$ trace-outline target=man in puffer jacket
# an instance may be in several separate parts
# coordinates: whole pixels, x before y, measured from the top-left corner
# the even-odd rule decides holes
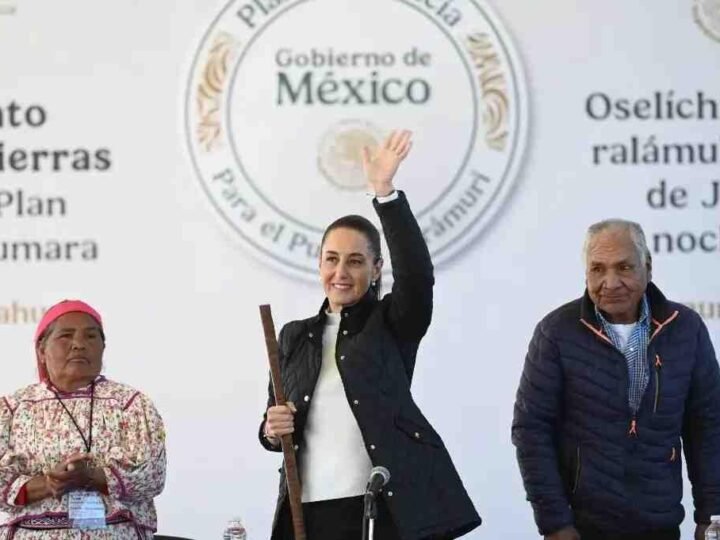
[[[696,540],[702,540],[711,516],[720,513],[720,370],[706,326],[694,311],[668,300],[651,281],[651,260],[642,229],[636,223],[611,219],[590,226],[585,245],[587,287],[584,296],[553,311],[538,324],[529,347],[515,405],[512,436],[528,499],[531,503],[540,534],[547,540],[679,540],[679,525],[683,519],[682,494],[682,442],[691,484],[695,508]]]

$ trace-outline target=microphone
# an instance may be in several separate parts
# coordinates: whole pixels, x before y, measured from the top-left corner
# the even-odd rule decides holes
[[[366,495],[370,495],[373,497],[377,496],[381,488],[387,484],[390,478],[390,473],[387,468],[380,466],[375,466],[371,471],[369,479],[366,488]]]

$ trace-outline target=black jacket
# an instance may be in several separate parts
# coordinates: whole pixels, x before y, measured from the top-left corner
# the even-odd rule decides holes
[[[391,479],[383,490],[383,496],[402,539],[437,538],[455,538],[477,527],[481,521],[468,496],[441,439],[414,403],[410,390],[418,346],[430,323],[432,311],[433,268],[425,242],[403,193],[397,199],[383,204],[374,203],[382,225],[390,253],[394,279],[392,293],[377,301],[369,291],[359,303],[342,310],[340,327],[336,347],[336,359],[350,407],[354,414],[373,465],[383,465],[391,472]],[[322,340],[327,299],[318,314],[308,319],[290,322],[280,332],[279,343],[282,378],[287,399],[296,404],[294,441],[298,455],[304,451],[304,429],[322,361]],[[284,471],[282,469],[276,517],[287,495]],[[269,450],[276,450],[262,436],[264,425],[260,425],[260,441]],[[270,387],[268,406],[275,404]]]
[[[531,342],[517,396],[512,434],[525,486],[541,534],[548,534],[573,523],[586,524],[604,531],[636,532],[677,526],[683,520],[681,438],[684,445],[695,505],[695,521],[707,524],[711,515],[720,513],[720,373],[708,332],[699,315],[683,305],[667,301],[655,284],[649,283],[647,292],[652,320],[647,356],[651,376],[639,409],[633,416],[628,404],[628,372],[625,358],[604,334],[588,294],[552,312],[539,323]]]

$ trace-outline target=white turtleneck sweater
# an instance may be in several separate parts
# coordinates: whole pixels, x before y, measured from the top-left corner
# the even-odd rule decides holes
[[[304,435],[306,447],[302,455],[302,502],[310,502],[363,495],[372,464],[365,448],[361,433],[347,399],[336,361],[336,344],[340,321],[340,314],[328,313],[323,335],[322,364],[308,414]]]

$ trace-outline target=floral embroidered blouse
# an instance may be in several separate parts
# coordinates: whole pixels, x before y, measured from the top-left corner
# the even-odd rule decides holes
[[[55,389],[48,382],[30,385],[0,400],[0,510],[8,515],[0,527],[0,538],[31,540],[80,539],[150,539],[156,528],[156,514],[153,500],[164,488],[166,467],[165,434],[162,419],[150,400],[140,392],[128,386],[108,380],[101,376],[96,379],[92,395],[91,385],[68,394]],[[67,512],[67,494],[60,499],[46,498],[27,505],[17,505],[18,496],[24,485],[34,476],[46,473],[71,454],[86,451],[83,435],[87,440],[89,433],[91,394],[93,398],[92,427],[92,444],[93,466],[103,468],[109,492],[101,495],[106,508],[107,530],[79,531],[71,529]]]

